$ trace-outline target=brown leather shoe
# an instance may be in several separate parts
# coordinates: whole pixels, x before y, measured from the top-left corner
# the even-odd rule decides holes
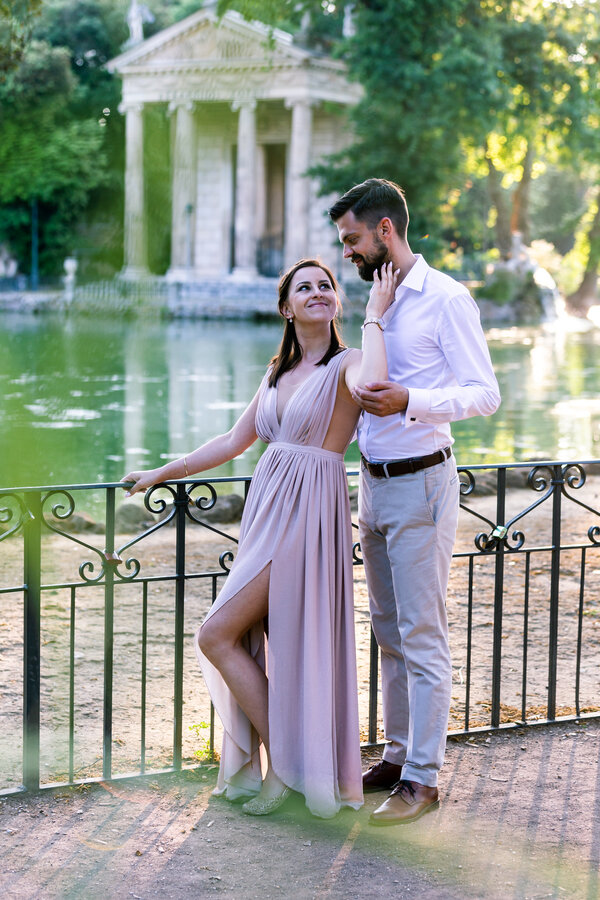
[[[407,824],[415,821],[427,813],[439,808],[438,787],[430,787],[408,780],[400,780],[386,801],[370,815],[370,824],[381,826]]]
[[[372,766],[362,775],[363,791],[367,793],[378,791],[389,790],[397,784],[401,777],[402,766],[388,762],[384,759]]]

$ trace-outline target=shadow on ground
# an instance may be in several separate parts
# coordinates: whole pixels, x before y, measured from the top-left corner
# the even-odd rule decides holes
[[[15,795],[0,800],[0,830],[3,856],[0,889],[3,898],[75,898],[115,900],[220,896],[236,898],[379,898],[390,895],[400,898],[516,898],[571,897],[595,900],[599,896],[600,824],[600,722],[577,723],[450,741],[440,784],[442,808],[411,826],[376,829],[368,824],[368,816],[386,795],[369,795],[361,812],[345,811],[327,822],[310,816],[297,796],[271,817],[256,819],[244,816],[239,808],[210,795],[216,778],[216,768],[169,776],[48,791],[33,796]]]

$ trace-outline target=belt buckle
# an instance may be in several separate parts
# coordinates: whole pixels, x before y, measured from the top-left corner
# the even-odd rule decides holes
[[[391,477],[388,471],[388,462],[384,462],[383,464],[382,462],[383,473],[384,471],[384,477],[388,479]]]

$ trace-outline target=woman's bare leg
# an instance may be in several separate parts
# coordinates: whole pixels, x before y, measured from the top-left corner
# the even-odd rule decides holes
[[[242,639],[251,627],[263,619],[268,614],[268,597],[270,570],[270,564],[255,578],[207,620],[201,628],[198,640],[201,651],[219,671],[240,706],[259,734],[267,752],[269,766],[263,785],[263,790],[275,794],[281,791],[282,783],[273,772],[270,759],[268,709],[268,683],[264,671],[243,646]]]

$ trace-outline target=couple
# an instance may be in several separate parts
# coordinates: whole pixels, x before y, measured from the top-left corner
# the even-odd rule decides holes
[[[383,179],[370,179],[347,192],[329,211],[345,251],[363,279],[373,283],[366,308],[362,352],[344,348],[336,328],[337,286],[332,274],[318,260],[301,260],[280,279],[278,309],[286,321],[282,343],[249,407],[229,433],[160,468],[126,475],[130,495],[165,480],[186,477],[218,465],[243,452],[258,436],[268,445],[255,470],[242,521],[239,550],[229,577],[196,637],[196,649],[212,698],[225,730],[216,794],[243,801],[243,812],[262,816],[280,807],[292,790],[302,794],[311,813],[325,818],[335,815],[342,806],[361,807],[364,791],[387,791],[391,794],[371,816],[373,825],[409,823],[438,806],[437,777],[444,755],[451,686],[445,595],[457,519],[459,490],[449,422],[476,414],[493,414],[499,403],[498,389],[475,304],[464,287],[429,266],[411,252],[407,239],[408,212],[401,188]],[[362,412],[357,433],[362,460],[359,499],[359,527],[375,635],[381,649],[385,746],[382,761],[361,775],[352,594],[351,523],[343,456]]]

